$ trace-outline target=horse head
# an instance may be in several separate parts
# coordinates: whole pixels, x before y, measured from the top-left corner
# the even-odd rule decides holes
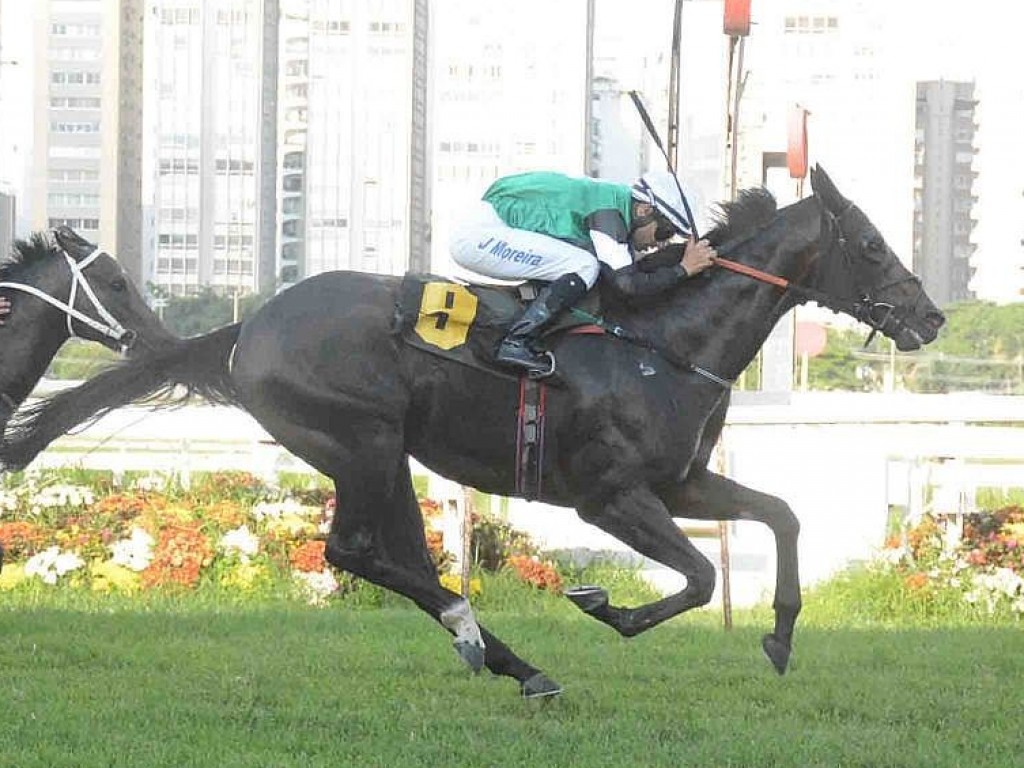
[[[833,257],[822,259],[819,287],[840,298],[845,310],[872,328],[872,334],[879,332],[892,339],[900,351],[914,350],[934,340],[946,318],[926,294],[919,278],[907,269],[886,242],[876,227],[858,207],[841,195],[828,175],[819,165],[811,171],[811,185],[815,196],[821,205],[826,226],[833,234],[833,251],[839,251],[840,259]]]
[[[142,349],[153,352],[176,338],[167,331],[115,259],[68,228],[62,227],[50,234],[36,233],[28,240],[17,242],[11,255],[0,263],[0,292],[12,300],[13,310],[0,329],[0,429],[35,386],[60,347],[69,337],[75,336],[102,344],[112,350],[129,354]]]
[[[173,337],[166,329],[130,280],[117,260],[66,226],[54,229],[50,238],[40,235],[18,245],[16,254],[0,267],[0,288],[9,289],[9,296],[18,293],[25,294],[12,318],[12,324],[25,328],[43,319],[42,311],[52,315],[55,309],[64,315],[63,324],[67,337],[77,337],[96,342],[121,353],[131,352],[139,341],[151,349]]]

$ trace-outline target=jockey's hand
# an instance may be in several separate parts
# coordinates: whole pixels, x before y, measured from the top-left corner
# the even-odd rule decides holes
[[[4,317],[10,314],[11,310],[11,304],[10,300],[5,297],[0,297],[0,325],[4,325]]]
[[[680,265],[685,269],[689,277],[698,274],[712,265],[713,259],[717,257],[715,249],[704,239],[697,241],[691,236],[687,243]]]

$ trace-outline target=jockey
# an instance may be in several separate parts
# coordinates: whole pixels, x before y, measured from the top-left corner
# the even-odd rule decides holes
[[[515,320],[496,352],[498,362],[526,369],[533,377],[552,373],[552,359],[533,347],[542,330],[563,310],[573,305],[594,285],[600,275],[624,296],[639,297],[658,295],[710,266],[716,252],[706,241],[693,238],[686,205],[674,176],[668,171],[650,171],[630,186],[550,172],[529,172],[497,179],[454,232],[449,245],[455,263],[488,277],[511,280],[538,280],[547,282],[533,302]],[[638,268],[638,263],[651,249],[663,247],[676,235],[687,239],[684,247],[675,246],[670,263],[652,268]]]

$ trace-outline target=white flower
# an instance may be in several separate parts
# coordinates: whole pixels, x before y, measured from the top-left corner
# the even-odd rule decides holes
[[[94,500],[94,495],[92,490],[86,487],[79,486],[63,485],[58,484],[44,488],[31,499],[31,504],[35,508],[77,507],[92,504]]]
[[[885,564],[896,565],[900,564],[909,553],[905,547],[897,548],[885,548],[875,553],[875,559],[880,562]]]
[[[248,562],[249,557],[257,555],[259,547],[259,539],[250,531],[245,524],[238,528],[228,532],[221,538],[219,545],[223,552],[230,553],[234,552],[239,554],[243,562]]]
[[[277,519],[288,514],[297,515],[303,515],[304,508],[295,499],[289,498],[280,502],[262,502],[254,506],[251,512],[253,518],[258,521],[266,519]]]
[[[150,475],[140,477],[135,481],[134,486],[137,490],[148,491],[160,491],[165,489],[169,483],[169,477],[162,475]]]
[[[12,491],[7,491],[0,489],[0,516],[4,512],[12,512],[16,510],[18,503],[18,497],[16,493]]]
[[[326,569],[320,572],[309,572],[293,571],[293,576],[302,586],[307,595],[309,604],[314,605],[320,604],[331,594],[338,590],[340,585],[330,570]]]
[[[978,584],[996,595],[1000,594],[1011,598],[1016,596],[1024,586],[1024,581],[1011,569],[1003,567],[988,573],[979,575],[976,580]]]
[[[27,561],[24,573],[28,576],[38,576],[45,584],[55,585],[58,579],[62,576],[85,565],[84,561],[76,554],[72,552],[62,552],[57,546],[53,546],[35,555]]]
[[[150,564],[152,560],[155,541],[147,532],[140,528],[134,527],[129,538],[120,540],[109,546],[112,553],[112,562],[116,565],[122,566],[131,570],[138,572],[145,570]]]

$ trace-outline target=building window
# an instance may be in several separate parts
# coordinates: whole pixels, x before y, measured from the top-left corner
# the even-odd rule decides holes
[[[51,132],[60,133],[97,133],[100,129],[99,121],[66,122],[60,121],[51,121],[50,126]]]
[[[49,218],[49,228],[56,228],[60,226],[66,226],[76,230],[99,230],[99,218]]]

